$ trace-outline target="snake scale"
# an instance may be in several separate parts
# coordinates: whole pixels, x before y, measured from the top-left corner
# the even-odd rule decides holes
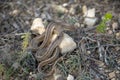
[[[46,73],[42,71],[42,68],[47,65],[51,63],[56,63],[57,59],[59,59],[60,50],[59,47],[58,47],[61,42],[63,38],[63,31],[66,30],[75,30],[75,27],[60,23],[61,22],[51,22],[51,24],[50,22],[46,28],[45,32],[42,34],[38,36],[37,36],[31,40],[30,45],[31,49],[36,51],[35,56],[38,62],[39,62],[38,67],[38,72],[42,73],[41,72],[45,75],[43,76],[48,76],[52,75],[53,71],[54,73],[54,67],[56,66],[52,66],[52,68],[50,72]],[[53,34],[57,34],[57,36],[54,41],[51,41],[51,39],[53,35]],[[39,47],[39,43],[41,43],[40,45]]]

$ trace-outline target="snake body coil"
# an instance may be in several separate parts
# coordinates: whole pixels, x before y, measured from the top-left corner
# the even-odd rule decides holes
[[[60,51],[59,46],[59,45],[61,42],[63,38],[63,32],[65,28],[65,26],[63,30],[63,26],[57,23],[53,22],[51,22],[47,27],[44,33],[39,36],[36,37],[31,40],[30,46],[31,46],[33,50],[36,50],[35,56],[38,62],[39,62],[38,67],[38,72],[41,72],[46,76],[52,75],[52,72],[54,72],[54,65],[52,68],[50,72],[48,73],[43,72],[42,68],[45,66],[46,66],[51,63],[55,64],[55,59],[56,61],[59,56]],[[51,39],[53,36],[53,34],[57,34],[57,36],[54,41],[51,41]],[[66,28],[69,30],[69,29],[71,30],[72,28],[67,26]],[[39,43],[41,43],[40,47],[39,45],[38,47]]]

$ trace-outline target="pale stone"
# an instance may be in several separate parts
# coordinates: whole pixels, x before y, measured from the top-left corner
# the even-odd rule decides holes
[[[77,46],[73,39],[67,34],[65,33],[64,32],[63,39],[60,44],[59,46],[61,50],[61,53],[65,53],[73,51]]]
[[[32,24],[31,29],[33,32],[41,34],[45,31],[45,27],[44,26],[41,18],[38,18],[34,19]]]
[[[84,23],[88,26],[92,26],[95,25],[95,24],[97,20],[97,18],[91,18],[87,17],[84,19]]]
[[[116,22],[115,21],[112,25],[113,30],[115,33],[115,29],[118,29],[118,23]]]
[[[116,34],[116,39],[118,39],[119,41],[120,37],[120,32],[119,32],[117,33]]]
[[[109,77],[111,80],[115,80],[115,76],[116,77],[114,70],[113,72],[109,73]]]
[[[74,80],[74,76],[73,76],[69,74],[67,78],[67,80]]]
[[[65,53],[73,51],[77,46],[73,39],[67,34],[65,32],[63,35],[63,39],[60,44],[59,47],[61,51],[61,53]],[[53,34],[51,41],[51,42],[55,40],[57,36],[57,34]]]
[[[53,12],[56,12],[67,13],[68,11],[66,8],[60,5],[56,5],[55,4],[51,5],[51,6],[53,10]]]
[[[63,80],[63,76],[61,74],[58,74],[54,75],[54,80]]]
[[[87,13],[86,17],[90,17],[94,18],[95,16],[95,8],[91,9],[90,8],[87,12]]]
[[[82,8],[82,11],[85,17],[87,14],[87,6],[85,4]]]

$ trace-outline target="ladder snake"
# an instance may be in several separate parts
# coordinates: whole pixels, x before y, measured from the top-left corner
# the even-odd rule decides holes
[[[45,32],[42,34],[38,36],[37,36],[30,41],[30,47],[33,51],[37,51],[35,52],[35,56],[37,60],[39,63],[37,68],[39,73],[40,72],[41,72],[45,75],[43,76],[48,76],[52,75],[52,74],[54,71],[55,66],[52,66],[52,68],[50,72],[46,73],[42,71],[42,68],[47,65],[51,63],[54,63],[52,64],[56,63],[57,59],[59,59],[60,50],[59,45],[61,42],[63,38],[63,33],[64,35],[63,31],[66,30],[75,30],[75,27],[71,26],[65,24],[65,25],[61,23],[57,22],[55,23],[56,22],[51,22],[51,24],[50,22],[46,28]],[[52,41],[51,39],[53,35],[53,34],[57,34],[57,38],[56,36],[55,40]],[[40,47],[39,45],[40,43]]]

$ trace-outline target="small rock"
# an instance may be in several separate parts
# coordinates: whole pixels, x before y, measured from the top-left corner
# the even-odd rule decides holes
[[[93,79],[96,80],[101,80],[101,79],[97,77],[98,78]]]
[[[115,21],[112,25],[113,31],[115,31],[115,29],[118,29],[118,23],[116,22]]]
[[[19,25],[15,22],[13,22],[13,26],[17,29],[19,30],[20,26],[17,26]]]
[[[72,6],[69,11],[70,14],[74,15],[75,14],[75,10]]]
[[[60,74],[56,74],[58,75],[54,75],[54,80],[64,80],[62,75]]]
[[[73,51],[77,46],[77,44],[75,42],[68,34],[64,33],[63,38],[63,39],[60,44],[59,47],[61,50],[61,52],[62,54]]]
[[[85,19],[84,18],[84,23],[88,26],[92,26],[96,23],[97,19],[95,16],[95,8],[89,9],[87,11],[87,7],[85,6],[83,6],[83,11]]]
[[[80,23],[76,22],[75,25],[75,26],[80,27]]]
[[[77,14],[77,10],[79,7],[79,5],[71,5],[71,7],[69,11],[69,12],[71,15],[75,15],[76,12]]]
[[[64,80],[63,74],[59,69],[55,69],[55,72],[53,76],[54,80]]]
[[[114,71],[110,73],[109,72],[109,76],[110,80],[117,80],[115,79],[116,75],[115,77],[115,72]]]
[[[108,30],[108,34],[113,34],[113,31],[112,30]]]
[[[91,53],[91,51],[87,51],[87,55],[90,55]]]
[[[29,80],[36,80],[37,79],[37,75],[35,74],[30,73],[29,78]]]
[[[53,12],[58,12],[63,13],[67,13],[68,11],[66,8],[60,5],[58,5],[52,4],[51,6],[53,10]]]
[[[73,76],[69,74],[67,78],[67,80],[74,80],[74,76]]]
[[[19,14],[20,12],[20,11],[16,9],[11,12],[8,14],[15,16]]]
[[[70,4],[66,3],[65,3],[61,6],[66,7]]]
[[[118,39],[119,41],[120,37],[120,32],[119,32],[117,33],[116,34],[116,39]]]
[[[95,24],[97,20],[97,18],[91,18],[87,17],[84,19],[84,23],[88,26],[92,26],[95,25]]]
[[[120,50],[120,47],[115,47],[115,50],[118,51]]]
[[[87,14],[87,6],[85,4],[82,8],[82,11],[85,17]]]
[[[83,24],[80,25],[82,28],[86,26]]]
[[[86,17],[90,17],[94,18],[95,16],[95,8],[91,9],[90,8],[87,12],[87,13]]]
[[[25,21],[25,24],[29,25],[31,23],[29,21]]]
[[[20,66],[18,62],[16,62],[11,66],[15,69],[19,69],[17,68]]]
[[[105,66],[104,62],[100,61],[96,61],[95,63],[100,67],[104,67]]]
[[[110,30],[110,27],[108,27],[104,30]]]
[[[31,32],[32,31],[36,33],[42,34],[45,30],[45,28],[43,24],[43,22],[41,18],[35,18],[33,21],[31,28]]]
[[[84,17],[89,17],[94,18],[95,16],[95,8],[89,9],[88,10],[86,5],[85,4],[82,8],[82,12],[83,10]]]

